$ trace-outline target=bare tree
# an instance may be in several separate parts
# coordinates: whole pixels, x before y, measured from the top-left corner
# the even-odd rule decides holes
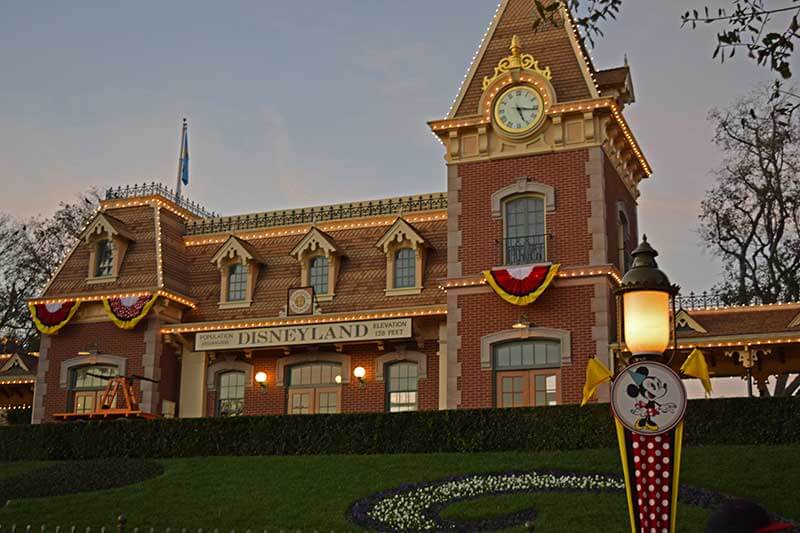
[[[749,57],[760,65],[765,65],[785,79],[791,78],[790,61],[796,44],[800,39],[800,24],[797,19],[800,14],[800,0],[736,0],[718,3],[716,9],[707,5],[702,8],[686,11],[680,17],[684,27],[695,29],[700,24],[721,27],[717,35],[717,46],[712,55],[723,61],[734,56],[738,49],[744,49]],[[603,36],[603,25],[617,17],[623,5],[623,0],[535,0],[534,27],[538,28],[544,23],[559,24],[558,7],[563,2],[572,12],[576,23],[593,47],[597,38]]]
[[[765,303],[800,299],[800,122],[797,103],[784,92],[766,88],[738,102],[728,109],[711,111],[710,118],[715,124],[714,141],[724,155],[723,163],[716,172],[717,183],[707,194],[701,205],[701,235],[714,253],[722,259],[724,278],[717,288],[727,303],[745,303],[757,299]]]
[[[81,195],[76,203],[61,202],[57,211],[49,218],[34,218],[22,223],[5,214],[0,214],[0,336],[4,350],[21,351],[35,349],[38,343],[38,334],[33,325],[27,307],[27,300],[38,295],[73,246],[89,216],[95,211],[99,198],[96,191],[92,190]]]
[[[701,205],[701,235],[714,254],[722,259],[723,279],[715,288],[729,304],[745,304],[754,300],[766,303],[800,300],[800,121],[796,97],[777,88],[777,84],[772,88],[764,88],[725,110],[713,110],[709,116],[715,125],[714,141],[724,155],[723,163],[716,171],[717,183],[707,194]],[[776,377],[771,391],[768,376],[759,376],[757,383],[761,396],[788,396],[800,393],[800,375],[781,374]]]

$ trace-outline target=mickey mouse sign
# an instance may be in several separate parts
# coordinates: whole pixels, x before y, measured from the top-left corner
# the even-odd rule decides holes
[[[672,429],[684,418],[687,402],[686,390],[680,377],[671,369],[664,364],[648,361],[643,361],[630,365],[622,370],[614,381],[612,389],[612,407],[615,417],[629,430],[640,435],[659,435]]]
[[[686,390],[680,377],[666,365],[650,361],[641,361],[622,368],[613,383],[611,403],[615,418],[625,480],[632,533],[646,532],[675,533],[675,524],[684,417],[687,403]]]

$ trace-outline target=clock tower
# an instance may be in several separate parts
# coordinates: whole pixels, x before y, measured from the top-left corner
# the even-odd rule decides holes
[[[445,149],[448,190],[447,345],[440,355],[440,408],[536,406],[579,402],[588,359],[594,355],[611,368],[610,344],[615,341],[616,315],[614,293],[637,241],[638,183],[652,172],[623,115],[624,108],[635,100],[628,66],[597,71],[567,9],[561,5],[558,24],[534,29],[535,0],[502,0],[447,117],[428,124]],[[600,392],[600,401],[608,401],[608,389]]]

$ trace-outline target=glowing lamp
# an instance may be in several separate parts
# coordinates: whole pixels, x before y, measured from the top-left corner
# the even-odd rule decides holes
[[[366,371],[364,367],[358,366],[353,371],[353,375],[358,379],[360,388],[365,388],[365,379]]]
[[[647,237],[643,235],[643,242],[632,252],[633,260],[632,266],[623,277],[617,293],[622,299],[622,314],[624,343],[635,358],[662,355],[669,344],[671,328],[670,319],[670,298],[677,293],[678,287],[670,283],[666,275],[658,268],[655,258],[658,254],[647,241]]]
[[[266,372],[260,371],[255,374],[255,380],[262,388],[266,388],[267,376]]]

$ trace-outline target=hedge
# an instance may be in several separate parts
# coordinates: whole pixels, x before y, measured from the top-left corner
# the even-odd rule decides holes
[[[429,411],[404,413],[370,413],[333,415],[141,420],[60,423],[0,428],[0,461],[31,460],[89,459],[108,457],[176,457],[232,455],[370,454],[443,452],[541,451],[612,447],[616,445],[609,405],[597,404],[584,407],[574,405],[534,408]],[[800,398],[746,399],[690,400],[686,419],[685,442],[689,446],[727,444],[775,444],[800,443]]]

